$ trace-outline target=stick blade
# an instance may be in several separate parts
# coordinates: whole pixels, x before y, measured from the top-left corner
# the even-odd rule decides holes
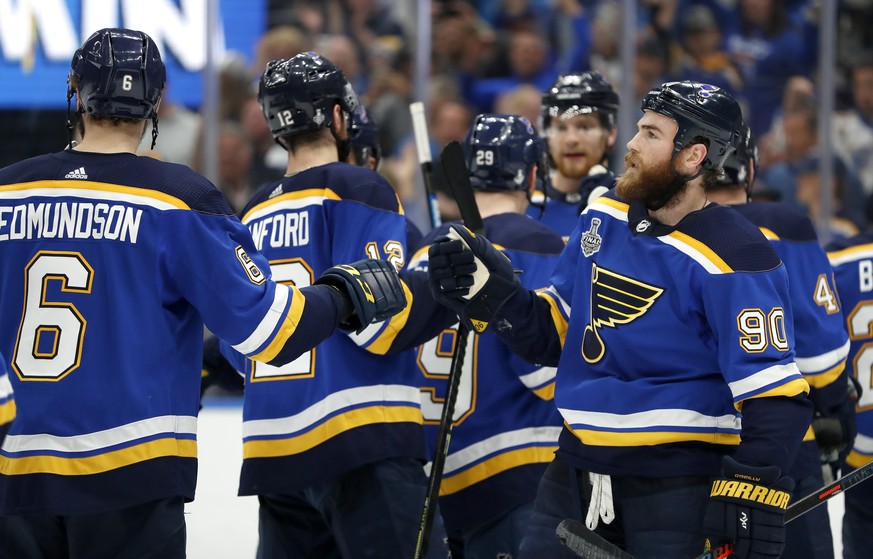
[[[460,213],[466,227],[476,233],[480,233],[485,229],[470,182],[469,174],[462,146],[456,141],[452,141],[445,146],[440,157],[440,161],[448,182],[449,187],[458,205]]]
[[[562,520],[556,530],[556,535],[563,545],[584,559],[634,559],[634,557],[610,542],[598,535],[576,520],[570,519]]]

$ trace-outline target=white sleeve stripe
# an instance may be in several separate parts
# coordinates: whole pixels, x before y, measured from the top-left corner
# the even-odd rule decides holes
[[[455,452],[450,453],[445,462],[445,475],[449,475],[454,472],[467,467],[487,457],[516,448],[543,445],[557,445],[562,428],[558,426],[542,426],[521,429],[498,434],[481,441]]]
[[[11,382],[9,378],[6,374],[0,375],[0,402],[12,396],[12,387]]]
[[[873,454],[873,437],[858,433],[854,442],[854,450],[860,453],[865,454]]]
[[[292,416],[269,419],[247,420],[243,422],[243,438],[279,436],[286,437],[304,432],[319,424],[326,418],[332,417],[344,411],[382,404],[406,405],[418,408],[422,404],[419,387],[402,385],[374,385],[345,389],[331,394]]]
[[[730,390],[736,399],[741,399],[747,395],[759,391],[764,388],[771,385],[776,385],[792,376],[800,376],[800,372],[795,362],[791,363],[771,366],[743,379],[729,383]]]
[[[556,375],[556,367],[543,367],[530,373],[520,376],[522,383],[529,388],[537,388],[554,380]]]
[[[565,316],[565,317],[569,319],[571,312],[571,307],[559,294],[556,287],[554,285],[550,285],[550,287],[542,292],[559,303],[560,309]]]
[[[245,355],[251,354],[263,346],[265,342],[271,338],[279,322],[284,319],[291,289],[289,287],[281,284],[276,284],[273,302],[265,315],[256,328],[247,339],[240,343],[233,346],[235,350]]]
[[[723,274],[724,272],[708,258],[697,250],[684,242],[668,235],[657,237],[657,239],[664,243],[674,247],[694,260],[704,268],[709,274]]]
[[[567,422],[575,428],[586,426],[607,431],[643,430],[653,428],[689,428],[693,429],[739,431],[741,427],[741,422],[739,418],[732,415],[716,416],[709,416],[693,410],[683,409],[663,409],[625,414],[619,414],[603,412],[590,412],[560,408],[558,409]]]
[[[849,352],[851,342],[847,339],[844,345],[839,348],[830,351],[817,356],[804,358],[796,357],[795,361],[800,371],[805,374],[810,374],[828,370],[837,365],[846,358]]]
[[[91,452],[165,433],[172,433],[184,435],[195,435],[197,430],[197,417],[189,416],[174,416],[170,415],[151,418],[97,432],[74,436],[60,436],[44,434],[32,435],[7,435],[3,445],[3,451],[8,453],[25,452],[43,452],[48,451],[70,453]]]
[[[353,331],[347,333],[348,337],[359,347],[365,348],[377,338],[385,328],[390,321],[390,319],[386,319],[386,320],[368,325],[360,334],[357,334]]]

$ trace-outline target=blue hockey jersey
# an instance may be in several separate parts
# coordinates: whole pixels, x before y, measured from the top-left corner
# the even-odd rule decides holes
[[[431,310],[445,317],[423,326],[425,332],[438,332],[452,315],[447,309],[441,310],[430,295],[425,273],[403,283],[409,306],[388,321],[372,325],[360,334],[338,332],[296,360],[282,367],[265,366],[242,358],[222,345],[224,354],[246,377],[243,417],[243,464],[239,491],[241,495],[290,492],[342,474],[364,464],[391,457],[425,458],[418,379],[411,367],[410,354],[398,351],[412,346],[406,338],[417,324],[410,317],[431,316]],[[242,222],[250,229],[257,248],[269,259],[275,280],[298,286],[308,285],[330,266],[369,257],[384,259],[403,269],[407,258],[407,223],[394,190],[379,174],[367,168],[333,162],[305,170],[260,190],[243,212]]]
[[[843,308],[851,342],[848,361],[851,372],[859,382],[863,390],[856,407],[858,432],[853,449],[845,460],[850,466],[857,468],[873,460],[873,366],[873,301],[873,233],[867,232],[851,238],[833,242],[827,246],[828,256],[835,273],[836,285]]]
[[[845,366],[849,348],[849,341],[830,263],[824,250],[819,243],[814,227],[808,216],[795,205],[777,202],[750,202],[745,204],[730,206],[755,224],[768,239],[785,266],[789,279],[789,291],[794,320],[796,364],[810,386],[810,398],[818,411],[826,415],[833,409],[838,408],[845,399],[847,382]],[[819,452],[811,427],[804,438],[805,442],[798,455],[798,459],[788,474],[795,478],[820,472]]]
[[[491,332],[479,335],[470,334],[456,403],[451,442],[445,464],[439,499],[441,512],[449,530],[471,527],[501,515],[522,504],[533,502],[541,475],[554,457],[562,422],[553,401],[555,368],[537,366],[524,362]],[[562,239],[548,227],[524,215],[505,213],[485,218],[484,223],[486,236],[512,260],[514,266],[521,271],[520,280],[525,287],[535,289],[547,287],[550,274],[564,245]],[[438,431],[457,330],[457,324],[421,346],[418,351],[417,365],[422,377],[422,409],[425,419],[427,440],[432,454]],[[427,235],[424,246],[410,262],[410,266],[424,269],[427,265],[427,247],[435,238],[448,232],[450,225],[444,224]]]
[[[793,458],[812,417],[804,393],[809,389],[794,361],[794,335],[786,271],[759,230],[731,209],[715,204],[687,215],[675,228],[655,222],[642,204],[628,204],[610,192],[586,208],[556,267],[551,287],[534,298],[522,291],[503,308],[511,325],[498,333],[530,361],[558,365],[555,400],[567,426],[561,436],[559,455],[578,468],[599,473],[656,477],[718,474],[723,454],[734,452],[740,463],[777,465],[785,470]]]
[[[0,514],[28,513],[79,514],[110,510],[170,497],[193,499],[196,479],[196,435],[204,325],[245,354],[276,365],[293,358],[331,333],[337,324],[335,304],[328,288],[318,286],[305,290],[269,282],[269,265],[256,251],[250,235],[212,184],[186,167],[130,154],[97,154],[70,150],[29,159],[0,170],[0,350],[9,360],[17,414],[0,451]]]

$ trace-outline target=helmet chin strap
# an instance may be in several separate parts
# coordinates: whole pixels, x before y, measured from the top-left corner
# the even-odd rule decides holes
[[[330,125],[328,128],[336,143],[338,156],[340,162],[348,162],[351,148],[351,140],[347,137],[344,139],[340,138],[336,132],[335,125]]]
[[[645,205],[650,211],[656,211],[662,208],[673,199],[683,186],[690,181],[700,176],[704,170],[703,165],[697,173],[692,176],[688,177],[678,174],[672,164],[675,159],[675,154],[674,157],[671,161],[671,169],[673,172],[674,178],[664,195],[653,203]]]

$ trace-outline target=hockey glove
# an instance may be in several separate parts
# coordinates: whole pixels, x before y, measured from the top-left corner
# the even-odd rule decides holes
[[[726,541],[734,544],[733,558],[742,559],[774,559],[780,557],[785,543],[784,515],[794,487],[793,479],[781,476],[778,467],[753,467],[742,465],[726,455],[723,459],[723,476],[713,482],[710,499],[704,519],[704,530],[713,549]]]
[[[407,304],[406,296],[394,266],[386,261],[374,259],[365,259],[353,263],[334,266],[325,271],[315,283],[327,285],[337,290],[346,304],[342,305],[339,327],[344,330],[361,333],[369,324],[386,320],[404,309]]]
[[[858,382],[853,376],[849,374],[847,396],[834,410],[818,413],[812,422],[812,426],[816,441],[819,446],[821,460],[823,464],[830,464],[833,469],[838,470],[842,467],[844,460],[851,450],[857,433],[856,414],[856,405],[860,395],[860,386]]]
[[[431,289],[436,300],[455,311],[476,332],[484,332],[502,306],[520,287],[520,283],[508,258],[494,247],[484,236],[474,234],[462,226],[452,225],[447,235],[436,239],[429,249],[429,274]]]

